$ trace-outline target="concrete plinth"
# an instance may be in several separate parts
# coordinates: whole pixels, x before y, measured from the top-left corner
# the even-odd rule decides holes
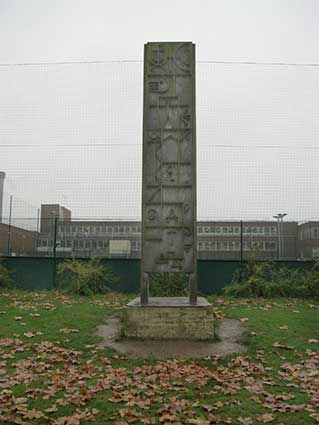
[[[159,297],[149,298],[149,305],[141,305],[140,298],[136,298],[127,305],[124,312],[123,332],[126,337],[145,339],[177,339],[200,340],[210,340],[214,338],[214,316],[211,304],[205,298],[199,297],[196,305],[191,305],[188,298],[184,297],[173,298]]]

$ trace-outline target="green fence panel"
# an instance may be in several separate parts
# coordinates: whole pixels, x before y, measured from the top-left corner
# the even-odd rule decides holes
[[[30,290],[50,290],[59,286],[59,279],[55,272],[55,266],[64,261],[63,259],[59,258],[55,260],[51,258],[25,257],[7,257],[2,260],[13,274],[14,279],[18,288]],[[199,292],[205,294],[221,294],[224,287],[230,284],[235,271],[245,264],[245,262],[224,260],[198,260],[198,284]],[[112,289],[119,292],[131,293],[139,291],[140,283],[140,259],[101,259],[101,263],[112,268],[115,275],[119,277],[119,281],[114,285]],[[290,261],[279,261],[272,264],[278,267],[283,266],[296,269],[311,269],[313,262]],[[88,259],[82,259],[82,261],[88,261]]]
[[[223,288],[231,282],[234,273],[241,265],[240,261],[226,261],[218,260],[214,261],[210,260],[198,260],[198,288],[200,293],[207,294],[220,294]]]
[[[49,258],[21,257],[7,257],[4,261],[5,265],[12,273],[17,287],[21,289],[32,290],[50,290],[54,289],[54,260]]]
[[[106,265],[111,267],[115,275],[119,276],[120,280],[113,287],[114,290],[121,292],[131,293],[133,292],[135,293],[139,291],[140,285],[140,259],[112,259],[110,260],[106,259],[101,262]]]

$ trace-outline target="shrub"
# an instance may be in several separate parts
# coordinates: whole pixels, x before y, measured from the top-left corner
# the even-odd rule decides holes
[[[310,272],[307,272],[304,281],[304,286],[305,292],[307,297],[310,297],[319,298],[319,262],[317,261]]]
[[[11,272],[7,269],[4,265],[0,264],[0,288],[10,288],[14,287],[14,281],[13,281]]]
[[[275,264],[267,262],[249,262],[235,272],[231,285],[225,288],[224,292],[228,295],[243,297],[299,297],[303,298],[310,297],[319,297],[319,266],[316,266],[310,271],[299,269],[292,269],[285,267],[280,267]]]
[[[153,296],[169,297],[186,296],[188,295],[189,280],[187,274],[179,272],[180,273],[150,273],[150,295]]]
[[[111,286],[117,282],[119,278],[115,276],[111,268],[103,265],[98,260],[92,259],[88,261],[72,260],[67,260],[57,266],[57,274],[61,277],[59,288],[71,294],[78,295],[85,295],[101,294],[109,292]]]

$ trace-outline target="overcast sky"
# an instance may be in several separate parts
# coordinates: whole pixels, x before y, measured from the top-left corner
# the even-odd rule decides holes
[[[6,191],[6,212],[9,193],[15,196],[15,215],[35,215],[37,206],[46,202],[59,202],[70,208],[76,217],[140,217],[142,115],[142,72],[143,44],[148,41],[169,41],[190,40],[197,44],[198,218],[271,218],[274,213],[286,212],[291,219],[303,220],[319,216],[318,182],[319,178],[319,67],[310,67],[202,63],[210,61],[245,61],[319,64],[319,2],[315,0],[245,0],[151,1],[45,0],[0,0],[0,64],[12,64],[0,67],[0,146],[0,163],[0,169],[7,172]],[[73,65],[11,65],[26,63],[78,61],[123,61],[138,61],[131,63],[81,64]]]

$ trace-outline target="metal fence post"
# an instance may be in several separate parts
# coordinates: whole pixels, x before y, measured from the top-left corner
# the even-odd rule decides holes
[[[53,247],[53,287],[56,288],[56,272],[57,266],[56,255],[57,237],[57,230],[58,218],[56,215],[54,218],[54,228]]]
[[[57,237],[57,227],[58,219],[57,215],[54,219],[54,229],[53,246],[53,258],[56,258],[56,253]]]
[[[243,222],[241,219],[240,224],[240,260],[242,263],[243,259]]]
[[[10,199],[10,204],[9,215],[8,232],[7,250],[7,256],[11,256],[11,250],[12,252],[11,245],[11,231],[12,213],[12,204],[13,198],[11,194]]]

